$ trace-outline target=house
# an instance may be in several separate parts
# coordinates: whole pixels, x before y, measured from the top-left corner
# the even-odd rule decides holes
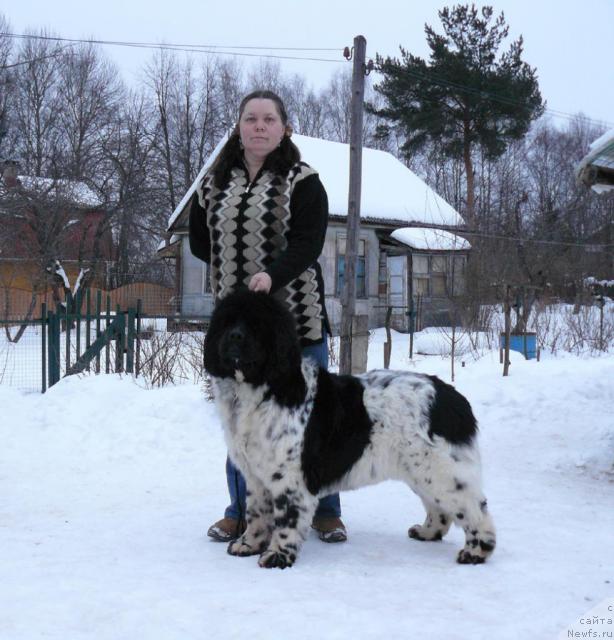
[[[614,129],[610,129],[601,136],[590,145],[590,150],[579,163],[576,169],[576,175],[579,181],[590,187],[597,193],[603,193],[614,190]]]
[[[411,300],[418,294],[422,297],[425,325],[442,320],[440,310],[455,288],[451,286],[453,276],[457,293],[462,289],[461,280],[470,246],[456,234],[464,224],[459,214],[410,170],[390,153],[372,149],[363,149],[362,164],[361,226],[357,272],[357,290],[356,313],[369,316],[369,327],[382,326],[388,305],[395,305],[394,318],[397,328],[406,330],[408,323],[406,311]],[[326,290],[326,304],[333,331],[339,326],[341,315],[340,295],[343,287],[349,177],[349,145],[294,134],[292,139],[299,148],[304,160],[317,169],[328,194],[329,204],[329,224],[321,260]],[[166,240],[159,247],[159,256],[176,260],[177,313],[185,317],[207,316],[211,312],[212,302],[206,265],[191,254],[188,239],[188,204],[197,184],[214,160],[224,143],[222,139],[193,184],[169,219]],[[440,233],[424,233],[425,229],[438,229]]]
[[[53,279],[49,275],[49,269],[59,260],[70,282],[74,283],[82,266],[101,274],[114,258],[113,241],[107,213],[102,200],[86,183],[80,181],[19,175],[19,166],[14,160],[1,163],[2,178],[0,184],[0,285],[4,290],[21,291],[29,297],[32,292],[44,292]]]
[[[611,194],[614,190],[614,129],[610,129],[591,144],[588,152],[576,167],[576,175],[579,181],[599,194]],[[614,223],[609,221],[588,239],[587,252],[593,255],[590,266],[594,274],[608,282],[612,282],[612,274],[614,274],[614,257],[610,249],[614,243]]]

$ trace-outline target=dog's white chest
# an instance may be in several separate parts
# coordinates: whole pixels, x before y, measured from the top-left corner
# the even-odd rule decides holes
[[[288,451],[293,448],[297,453],[290,457],[299,460],[300,448],[294,445],[303,438],[304,427],[293,410],[281,408],[274,402],[266,398],[266,388],[248,385],[227,380],[222,380],[216,386],[215,392],[217,406],[221,416],[227,445],[231,459],[243,470],[247,470],[257,477],[269,475],[270,469],[275,468],[282,462],[289,463]]]

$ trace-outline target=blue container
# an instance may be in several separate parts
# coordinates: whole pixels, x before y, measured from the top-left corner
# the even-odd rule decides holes
[[[536,337],[536,333],[525,333],[521,334],[510,334],[510,349],[523,354],[527,360],[536,359],[537,350]],[[500,347],[503,351],[505,347],[505,334],[500,334]]]

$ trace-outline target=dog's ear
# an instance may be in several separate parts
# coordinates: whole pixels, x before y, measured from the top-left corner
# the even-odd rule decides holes
[[[204,369],[211,375],[215,377],[223,377],[224,373],[220,357],[218,346],[224,330],[225,322],[225,314],[223,309],[218,309],[212,316],[210,324],[206,332],[204,341],[203,358]]]
[[[280,307],[270,330],[273,337],[272,343],[273,347],[268,355],[268,360],[266,370],[267,382],[273,394],[281,404],[292,406],[299,404],[304,400],[306,389],[301,367],[301,349],[294,318],[290,312]]]
[[[284,311],[283,317],[278,317],[271,328],[273,338],[273,349],[270,355],[272,367],[277,370],[283,370],[287,371],[300,367],[301,357],[301,350],[298,336],[293,318],[289,314]]]

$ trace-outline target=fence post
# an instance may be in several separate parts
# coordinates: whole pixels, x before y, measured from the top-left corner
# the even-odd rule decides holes
[[[511,327],[511,310],[510,291],[511,287],[507,284],[506,289],[504,306],[505,316],[505,339],[503,356],[504,360],[503,375],[505,377],[509,375],[509,370],[510,362],[509,358]]]
[[[136,343],[135,366],[135,374],[138,378],[140,371],[140,359],[141,327],[141,323],[142,307],[141,300],[140,297],[137,301],[136,333]]]
[[[48,371],[48,384],[50,388],[53,384],[52,365],[52,351],[53,329],[53,313],[48,313],[48,339],[47,343],[46,364]]]
[[[42,393],[45,393],[47,386],[47,333],[48,329],[47,320],[47,314],[46,303],[42,303],[41,308],[41,330],[42,352]]]
[[[129,308],[127,315],[127,340],[126,363],[126,373],[134,373],[134,357],[135,335],[136,331],[135,326],[136,313],[134,308]]]
[[[392,306],[388,306],[385,321],[385,325],[387,340],[384,344],[384,368],[387,369],[389,368],[390,362],[392,343],[391,335],[390,326],[392,311]]]
[[[414,339],[414,334],[416,326],[415,319],[416,314],[414,310],[414,304],[413,295],[411,295],[409,299],[409,309],[408,313],[409,319],[409,334],[410,338],[409,343],[409,357],[411,361],[413,359]]]
[[[54,347],[55,356],[54,365],[54,385],[61,379],[61,339],[62,319],[59,309],[56,312],[54,339],[55,344]]]
[[[50,388],[60,380],[60,337],[61,317],[58,309],[55,313],[49,314],[48,358],[48,383]]]
[[[72,294],[69,292],[67,292],[65,302],[65,311],[64,315],[65,319],[65,369],[67,372],[70,367],[70,346],[71,318],[69,310],[72,305]]]
[[[606,347],[604,339],[604,315],[605,299],[602,295],[599,302],[600,312],[600,319],[599,342],[599,350],[606,351]]]
[[[105,366],[105,373],[108,374],[110,373],[110,340],[107,340],[105,350],[105,355],[106,359]],[[109,325],[111,321],[111,300],[109,295],[107,293],[106,306],[106,325],[105,329],[108,329]]]
[[[91,319],[91,291],[88,287],[86,290],[86,351],[88,350],[91,344],[91,329],[90,325]],[[90,367],[89,362],[87,366],[87,371],[90,372]]]
[[[116,339],[115,352],[115,373],[121,373],[124,369],[123,364],[124,348],[126,329],[125,330],[126,313],[121,312],[119,303],[116,306],[116,317],[119,318],[118,334]]]
[[[76,327],[76,358],[78,358],[80,354],[81,332],[81,318],[82,320],[81,312],[82,296],[80,288],[77,292],[75,305]]]
[[[102,299],[102,293],[100,289],[97,290],[96,305],[96,339],[98,339],[101,333],[101,321]],[[101,367],[100,358],[100,350],[96,356],[95,373],[99,375]]]

